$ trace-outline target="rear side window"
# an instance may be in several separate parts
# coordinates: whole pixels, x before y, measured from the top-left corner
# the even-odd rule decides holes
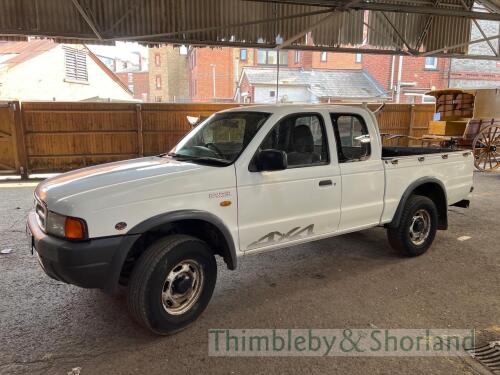
[[[266,137],[261,145],[260,149],[275,149],[283,151],[287,154],[288,163],[289,167],[301,167],[319,165],[328,163],[328,159],[327,140],[323,122],[319,115],[313,114],[301,114],[287,117],[279,122]]]
[[[359,161],[365,160],[370,156],[371,152],[370,143],[365,143],[361,141],[370,139],[367,127],[362,117],[358,115],[350,114],[331,114],[331,118],[334,129],[335,138],[336,138],[338,158],[340,163]]]

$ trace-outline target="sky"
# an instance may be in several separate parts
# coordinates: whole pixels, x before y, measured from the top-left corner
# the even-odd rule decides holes
[[[140,52],[143,57],[148,58],[148,48],[137,43],[123,42],[117,42],[116,46],[94,45],[86,45],[94,54],[115,58],[119,58],[125,60],[135,60],[133,52]]]

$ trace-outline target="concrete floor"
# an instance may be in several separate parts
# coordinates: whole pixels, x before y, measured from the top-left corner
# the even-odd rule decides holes
[[[112,298],[96,290],[85,290],[52,280],[45,275],[29,252],[24,232],[24,220],[32,205],[33,185],[0,184],[0,249],[12,248],[12,253],[0,257],[0,374],[35,373],[64,374],[79,366],[82,374],[119,374],[216,373],[238,374],[251,373],[305,373],[400,374],[431,373],[435,374],[476,373],[483,371],[469,360],[456,357],[393,358],[341,357],[317,358],[217,358],[208,356],[208,328],[369,328],[373,326],[385,328],[465,328],[488,329],[500,338],[500,175],[475,174],[475,200],[469,210],[454,208],[450,210],[450,230],[439,233],[431,250],[423,256],[411,259],[401,258],[389,248],[384,230],[379,228],[245,258],[237,272],[228,271],[219,263],[219,277],[212,301],[200,319],[189,328],[171,337],[155,337],[137,326],[128,316],[123,293]],[[470,240],[458,241],[460,236],[470,236]]]

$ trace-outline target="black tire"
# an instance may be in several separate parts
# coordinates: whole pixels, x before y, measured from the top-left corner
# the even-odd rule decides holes
[[[387,233],[388,239],[391,246],[405,256],[418,256],[424,254],[432,244],[436,234],[437,228],[438,214],[436,206],[432,200],[424,196],[414,195],[409,198],[403,210],[399,226],[395,228],[388,228]],[[415,244],[410,233],[414,217],[418,212],[422,213],[421,209],[427,212],[430,220],[429,231],[425,239],[422,238],[422,243]]]
[[[197,319],[209,303],[215,286],[217,275],[217,265],[213,253],[205,242],[193,237],[184,235],[171,235],[157,241],[147,248],[144,253],[138,260],[132,272],[127,291],[127,302],[130,313],[135,320],[144,327],[157,334],[166,335],[174,333],[184,328]],[[173,268],[187,261],[199,265],[199,269],[203,271],[198,296],[188,310],[177,315],[169,312],[162,297],[166,283],[166,277],[174,272]]]

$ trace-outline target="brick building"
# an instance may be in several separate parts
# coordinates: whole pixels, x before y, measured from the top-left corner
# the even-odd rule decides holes
[[[425,95],[429,90],[448,88],[449,59],[444,59],[432,57],[388,56],[390,55],[367,55],[362,56],[362,61],[363,69],[378,81],[385,90],[391,94],[391,101],[398,103],[416,103],[433,102],[434,99]]]
[[[189,96],[193,102],[205,102],[210,101],[225,102],[232,101],[234,93],[235,80],[234,75],[235,64],[233,48],[190,48],[188,52],[189,84]]]
[[[264,69],[268,74],[270,69],[276,68],[278,56],[277,50],[246,48],[225,48],[190,48],[188,54],[189,76],[189,93],[191,100],[196,102],[213,101],[225,102],[234,100],[240,95],[238,86],[245,68]],[[311,70],[362,70],[361,55],[340,53],[304,51],[281,51],[279,55],[280,61],[280,68],[284,69]]]
[[[434,98],[424,94],[429,91],[451,87],[468,88],[490,88],[500,87],[500,64],[495,61],[488,61],[464,59],[358,54],[312,51],[281,51],[279,55],[281,73],[280,78],[280,85],[286,86],[278,91],[286,97],[282,100],[307,100],[308,94],[311,101],[325,101],[324,97],[315,96],[310,89],[318,84],[315,76],[307,72],[320,71],[346,71],[345,76],[367,87],[366,96],[359,100],[368,100],[368,93],[376,93],[380,87],[388,94],[387,99],[383,94],[376,98],[401,103],[434,103]],[[193,101],[229,101],[248,102],[276,101],[276,97],[272,97],[276,84],[276,76],[273,83],[267,82],[277,66],[278,54],[276,50],[248,48],[190,48],[188,53],[189,67],[189,95]],[[499,35],[500,30],[499,22],[479,21],[482,28],[487,36]],[[470,53],[478,55],[491,55],[492,52],[487,42],[470,45]],[[480,32],[473,23],[471,30],[471,40],[483,38]],[[334,82],[329,82],[321,92],[321,96],[333,92],[331,89]],[[259,68],[267,79],[264,83],[258,77]],[[339,75],[331,74],[323,79],[333,79]],[[266,87],[255,90],[254,83]],[[352,70],[365,74],[346,74]],[[342,100],[335,96],[327,100]],[[245,68],[249,74],[243,78]],[[263,89],[268,97],[262,97]],[[313,80],[306,85],[307,78]],[[346,91],[346,98],[352,99]],[[376,81],[373,86],[370,81]]]
[[[149,81],[149,71],[134,71],[132,72],[127,72],[115,73],[122,82],[126,85],[133,94],[135,99],[145,102],[149,101],[150,82]]]
[[[484,60],[435,58],[435,57],[420,58],[405,56],[363,55],[363,68],[381,84],[386,91],[392,93],[393,101],[404,103],[412,103],[433,102],[434,98],[423,95],[428,91],[435,89],[454,88],[472,89],[477,88],[500,88],[500,64],[495,61]],[[487,36],[499,35],[500,30],[500,23],[491,21],[478,21],[481,27]],[[469,53],[476,55],[493,55],[492,50],[487,42],[473,44],[469,46]],[[472,23],[471,34],[471,41],[483,38],[482,34],[476,26]],[[499,45],[492,45],[498,52]]]
[[[182,49],[171,46],[161,46],[161,47],[149,49],[149,97],[150,101],[159,102],[182,102],[189,101],[189,89],[188,74],[187,55],[183,53]]]

